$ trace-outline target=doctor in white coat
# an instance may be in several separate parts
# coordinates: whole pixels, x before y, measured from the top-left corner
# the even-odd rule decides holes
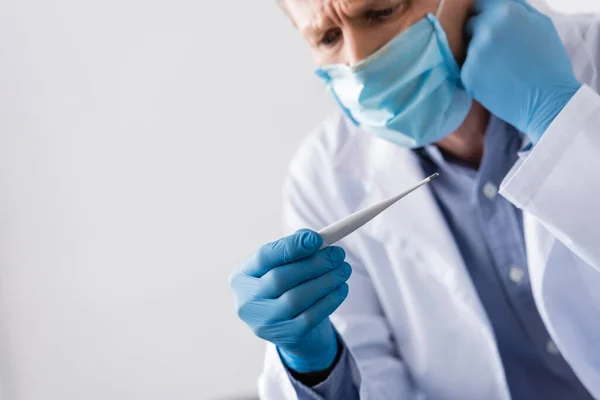
[[[283,6],[311,47],[322,77],[344,112],[327,120],[307,139],[292,162],[284,190],[285,228],[294,234],[262,247],[230,276],[239,316],[268,344],[264,371],[258,383],[262,399],[447,399],[468,400],[523,399],[600,399],[600,94],[600,16],[568,17],[551,13],[541,2],[530,5],[514,0],[377,0],[282,0]],[[437,182],[413,194],[334,247],[319,251],[321,240],[315,231],[361,208],[399,192],[434,171],[442,173]]]

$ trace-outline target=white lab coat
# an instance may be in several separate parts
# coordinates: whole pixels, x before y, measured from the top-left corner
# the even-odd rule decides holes
[[[353,268],[349,297],[332,318],[351,354],[352,378],[359,385],[361,399],[417,399],[484,400],[509,399],[510,395],[492,329],[451,233],[429,189],[425,188],[414,193],[341,243]],[[552,15],[572,58],[577,77],[586,84],[569,103],[525,160],[516,165],[503,182],[501,194],[523,210],[530,276],[535,302],[553,340],[580,380],[595,398],[600,399],[600,97],[600,18]],[[407,188],[424,177],[412,153],[353,127],[344,117],[338,116],[326,121],[303,145],[292,163],[284,191],[284,215],[287,231],[305,227],[318,229],[369,204],[379,201]],[[268,345],[264,372],[258,381],[262,399],[296,399],[296,394],[273,345]]]

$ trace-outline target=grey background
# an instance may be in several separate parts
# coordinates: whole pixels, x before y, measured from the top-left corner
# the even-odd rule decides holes
[[[298,35],[272,1],[144,0],[3,0],[0,5],[0,377],[2,400],[210,399],[254,393],[264,346],[236,319],[227,282],[228,273],[259,245],[280,236],[280,186],[287,164],[299,142],[334,106],[312,72],[314,67]],[[552,3],[569,11],[600,10],[597,0],[565,0]]]

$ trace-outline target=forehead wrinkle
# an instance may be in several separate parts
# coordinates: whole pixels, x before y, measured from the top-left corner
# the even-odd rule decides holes
[[[319,4],[316,8],[311,14],[308,23],[304,24],[300,29],[303,34],[312,35],[321,31],[323,31],[330,27],[334,23],[328,14],[326,1],[320,0]]]
[[[352,17],[356,14],[368,8],[374,4],[381,1],[375,0],[333,0],[337,5],[337,7],[345,16]]]
[[[391,0],[296,0],[301,3],[310,4],[312,9],[307,22],[300,24],[299,29],[304,36],[313,36],[326,30],[334,25],[342,25],[345,18],[352,18],[364,10],[375,4],[388,2]]]

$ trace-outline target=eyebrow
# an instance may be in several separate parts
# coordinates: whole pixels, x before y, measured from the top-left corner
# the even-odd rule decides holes
[[[301,34],[309,38],[315,38],[322,34],[334,26],[334,22],[328,16],[324,16],[316,13],[315,17],[311,22],[311,23],[301,28]],[[355,17],[366,11],[368,9],[378,5],[385,6],[395,4],[400,4],[411,0],[364,0],[360,6],[353,10],[355,15],[350,17]]]
[[[315,39],[334,26],[333,22],[330,18],[326,17],[326,18],[319,17],[317,20],[313,19],[310,24],[304,26],[301,30],[302,35],[308,38]]]

